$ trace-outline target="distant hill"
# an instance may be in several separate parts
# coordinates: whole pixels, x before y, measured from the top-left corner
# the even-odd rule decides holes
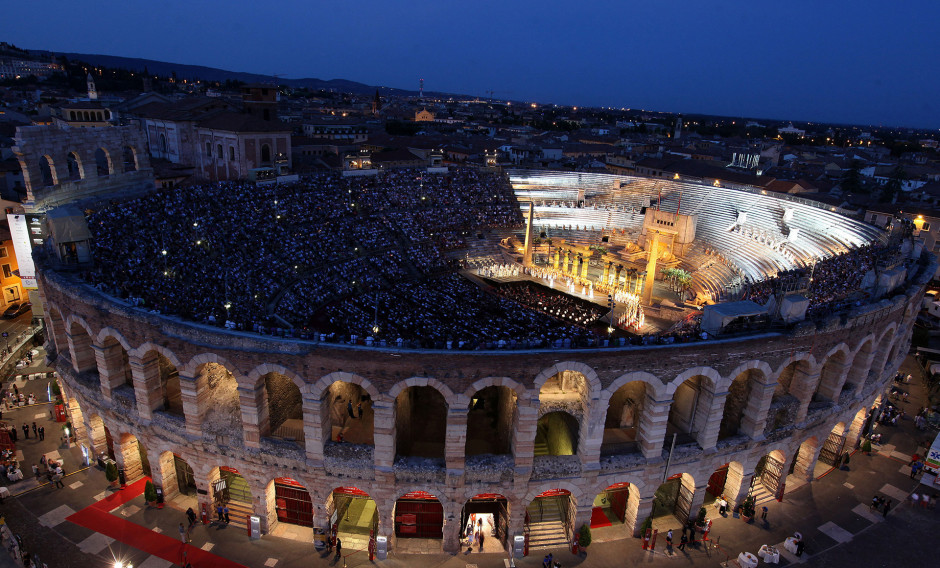
[[[72,60],[80,60],[90,64],[142,72],[146,66],[149,73],[169,77],[174,71],[179,79],[200,79],[206,81],[218,81],[235,80],[248,83],[259,82],[271,83],[274,79],[271,75],[232,71],[203,66],[182,64],[146,59],[97,54],[71,53],[56,53]],[[289,79],[281,77],[277,79],[278,84],[297,88],[304,87],[316,90],[320,89],[361,94],[372,94],[378,89],[381,94],[399,96],[416,96],[418,92],[388,87],[379,87],[343,79],[324,80],[316,78]],[[424,92],[429,96],[449,96],[445,93]],[[48,54],[48,51],[30,50],[35,54]]]

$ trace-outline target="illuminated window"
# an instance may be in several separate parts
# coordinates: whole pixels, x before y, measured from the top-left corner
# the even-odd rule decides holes
[[[3,264],[2,267],[3,275],[4,279],[6,279],[12,277],[12,272],[11,268],[9,264]]]
[[[929,232],[930,228],[930,223],[926,222],[924,222],[922,227],[921,230],[922,231]]]
[[[4,258],[7,257],[8,253],[6,248],[4,247],[0,247],[0,258]]]

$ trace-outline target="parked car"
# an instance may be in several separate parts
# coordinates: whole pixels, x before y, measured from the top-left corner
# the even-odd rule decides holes
[[[3,317],[9,319],[15,318],[31,309],[31,303],[26,302],[21,304],[17,303],[12,304],[3,312]]]

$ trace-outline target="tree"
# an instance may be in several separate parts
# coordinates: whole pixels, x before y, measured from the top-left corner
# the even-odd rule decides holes
[[[845,171],[841,179],[840,185],[842,189],[843,193],[867,193],[867,189],[863,186],[860,173],[861,167],[861,163],[857,160],[853,160],[849,169]]]
[[[152,481],[147,480],[144,493],[146,503],[153,503],[157,501],[157,496],[156,489]]]
[[[118,470],[115,463],[113,461],[109,461],[106,466],[105,471],[106,478],[109,482],[113,483],[119,479]]]
[[[892,171],[888,180],[884,186],[880,195],[879,202],[886,203],[893,202],[899,193],[902,191],[903,183],[906,179],[906,173],[901,164],[898,164]]]
[[[578,545],[582,548],[587,548],[591,543],[592,539],[591,530],[588,524],[582,524],[579,530],[578,539]]]

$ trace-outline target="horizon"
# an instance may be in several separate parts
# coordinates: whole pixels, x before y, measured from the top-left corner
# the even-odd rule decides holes
[[[873,2],[854,2],[849,12],[839,6],[817,5],[781,14],[769,7],[739,3],[707,8],[689,0],[675,0],[655,6],[602,2],[579,10],[561,2],[520,2],[507,6],[486,0],[470,11],[420,0],[412,3],[413,10],[397,10],[374,0],[363,0],[353,20],[342,10],[323,11],[307,2],[284,1],[276,9],[295,18],[249,29],[240,14],[251,13],[248,1],[232,0],[221,14],[214,7],[169,1],[165,10],[147,12],[147,6],[114,6],[107,21],[60,0],[47,3],[67,7],[76,18],[49,21],[35,8],[18,4],[7,9],[9,22],[19,22],[4,41],[28,49],[145,59],[295,79],[331,77],[376,86],[416,91],[420,77],[425,79],[425,91],[488,98],[536,103],[765,120],[927,130],[940,129],[940,77],[922,69],[940,46],[940,38],[931,32],[929,23],[940,20],[940,5],[919,1],[888,12]],[[92,26],[101,33],[75,35],[76,27]],[[244,41],[244,34],[255,34],[259,41]],[[782,35],[768,32],[769,20]],[[202,28],[204,21],[218,21],[218,25]],[[460,27],[441,24],[459,20]]]

